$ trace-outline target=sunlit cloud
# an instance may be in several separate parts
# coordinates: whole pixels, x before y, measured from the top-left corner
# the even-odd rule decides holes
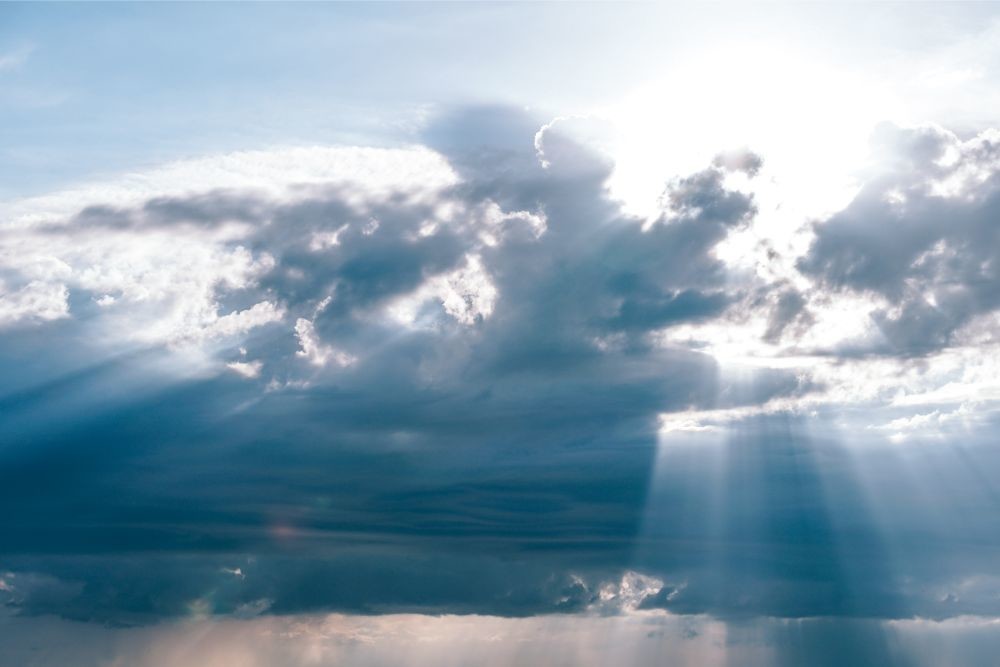
[[[12,138],[0,166],[0,497],[10,509],[0,521],[0,663],[98,666],[499,665],[980,665],[999,648],[997,426],[1000,422],[1000,147],[996,12],[989,6],[582,7],[486,4],[455,8],[312,5],[227,6],[65,7],[5,6],[0,13],[0,121]],[[28,105],[50,94],[73,104]]]

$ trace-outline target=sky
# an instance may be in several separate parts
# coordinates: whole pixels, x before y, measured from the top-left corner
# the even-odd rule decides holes
[[[385,665],[974,666],[1000,664],[1000,247],[1000,9],[989,3],[626,4],[0,3],[0,666],[167,667]]]

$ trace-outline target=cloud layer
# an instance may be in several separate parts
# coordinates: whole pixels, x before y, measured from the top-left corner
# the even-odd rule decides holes
[[[766,240],[750,245],[737,263],[727,260],[766,215],[754,194],[767,157],[740,150],[666,183],[659,213],[650,219],[628,215],[605,187],[613,165],[583,142],[585,120],[548,122],[503,107],[458,110],[427,129],[426,146],[403,149],[311,149],[204,160],[126,179],[126,186],[96,187],[8,204],[0,247],[0,410],[0,498],[19,511],[4,514],[0,601],[22,614],[140,624],[179,616],[418,611],[520,616],[562,612],[617,614],[656,609],[722,618],[830,616],[896,618],[994,614],[997,500],[988,479],[954,488],[968,471],[997,464],[988,442],[994,406],[945,389],[983,378],[956,376],[956,354],[993,349],[996,153],[993,133],[962,141],[942,129],[882,127],[875,141],[876,165],[848,208],[801,231],[812,235],[802,256],[785,256]],[[966,438],[945,456],[918,443],[901,455],[890,437],[927,422]],[[869,444],[860,465],[842,440]],[[983,549],[956,550],[954,540],[982,540]],[[927,517],[934,512],[965,517],[953,525]]]

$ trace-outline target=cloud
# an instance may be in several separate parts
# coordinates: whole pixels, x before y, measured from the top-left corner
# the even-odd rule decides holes
[[[8,292],[0,282],[0,326],[7,325],[25,320],[32,321],[44,321],[68,317],[67,288],[62,285],[33,280],[14,290]]]
[[[246,378],[254,378],[259,377],[263,364],[260,360],[250,361],[251,362],[235,361],[226,363],[226,365],[229,369]]]
[[[353,149],[241,154],[176,164],[114,184],[9,204],[12,220],[0,257],[7,285],[65,294],[57,331],[24,308],[3,335],[12,347],[36,341],[71,341],[29,377],[13,355],[1,362],[27,385],[4,388],[12,417],[0,431],[14,446],[3,453],[4,496],[26,509],[4,527],[14,553],[37,554],[18,568],[42,564],[61,581],[85,582],[84,594],[57,609],[25,598],[19,610],[134,621],[186,613],[284,613],[325,608],[490,610],[506,614],[586,609],[607,581],[622,581],[617,608],[642,604],[634,585],[659,575],[622,575],[663,413],[691,408],[752,406],[809,389],[794,372],[768,371],[720,387],[714,359],[692,348],[662,344],[663,330],[716,318],[747,295],[713,252],[720,242],[751,223],[757,210],[752,195],[727,187],[731,165],[713,165],[667,184],[662,214],[651,221],[627,215],[604,187],[611,165],[551,123],[536,138],[548,157],[544,167],[536,156],[531,120],[495,110],[470,110],[454,127],[475,127],[484,147],[472,140],[397,151]],[[587,534],[621,544],[574,573],[590,593],[577,592],[562,550]],[[555,551],[520,568],[493,561],[492,552],[522,553],[542,538]],[[218,579],[236,553],[253,554],[237,589]],[[445,547],[419,575],[412,560],[440,542],[471,550],[466,557]],[[132,553],[197,554],[183,567],[167,556],[153,569]],[[407,555],[406,577],[389,588],[379,584]],[[75,559],[100,543],[108,553],[90,564]],[[292,544],[309,557],[294,561],[273,558]],[[491,568],[478,591],[468,588],[468,575]],[[382,541],[385,553],[366,553],[361,544]],[[342,554],[327,553],[332,539],[352,549]]]
[[[295,325],[295,332],[300,344],[300,349],[296,354],[306,359],[312,364],[318,366],[326,366],[329,362],[333,362],[340,366],[347,366],[357,361],[354,357],[336,350],[331,346],[321,343],[317,335],[312,321],[304,318],[297,318]]]
[[[767,326],[763,336],[764,340],[770,343],[777,343],[790,325],[797,323],[806,325],[811,324],[813,320],[806,307],[806,301],[801,293],[793,289],[786,289],[778,294],[768,319]]]
[[[713,162],[714,166],[723,167],[731,171],[740,171],[752,177],[758,174],[763,165],[763,160],[761,156],[745,148],[738,150],[732,150],[721,153],[717,155]]]
[[[2,519],[5,571],[59,581],[64,597],[27,594],[7,604],[16,613],[144,624],[187,615],[285,615],[334,610],[356,613],[622,614],[656,609],[729,618],[823,616],[897,618],[915,611],[933,617],[984,611],[971,597],[942,608],[939,593],[961,577],[989,570],[982,558],[943,568],[953,553],[941,525],[917,531],[928,543],[903,564],[892,560],[911,534],[884,545],[844,452],[801,425],[803,404],[820,412],[832,400],[883,399],[954,377],[952,366],[894,380],[878,362],[855,357],[806,373],[794,363],[731,368],[691,332],[718,328],[772,350],[799,338],[836,290],[856,291],[802,260],[819,289],[793,276],[765,277],[734,268],[717,251],[733,235],[751,231],[759,214],[756,197],[741,187],[760,160],[744,153],[667,181],[656,217],[631,216],[607,193],[608,164],[550,124],[539,139],[550,158],[543,167],[532,140],[539,126],[512,111],[474,109],[451,121],[483,138],[448,143],[440,126],[430,134],[437,151],[347,152],[344,164],[378,176],[370,187],[354,176],[318,178],[246,188],[165,176],[155,195],[113,187],[75,200],[20,202],[2,255],[5,290],[37,283],[65,291],[64,308],[54,320],[25,315],[3,329],[0,350],[0,499],[21,510]],[[868,476],[903,499],[921,498],[909,480],[897,480],[881,429],[858,429],[875,449]],[[967,510],[988,496],[978,487],[952,504],[968,518],[957,535],[976,535],[988,518]],[[912,528],[917,505],[885,507],[886,517]],[[989,419],[940,421],[985,438]],[[879,424],[906,417],[902,403],[879,414]],[[818,228],[810,258],[822,255],[824,231],[835,219]],[[718,545],[751,544],[738,555]],[[832,433],[842,424],[822,411]],[[424,182],[415,173],[437,168]]]
[[[815,227],[816,237],[807,255],[799,261],[799,268],[829,288],[871,295],[876,300],[870,316],[884,338],[884,343],[872,342],[871,349],[894,355],[924,355],[960,343],[968,328],[983,318],[990,317],[1000,305],[994,222],[998,212],[1000,155],[997,132],[990,130],[964,141],[952,133],[934,126],[905,128],[883,124],[873,137],[876,165],[850,206]]]

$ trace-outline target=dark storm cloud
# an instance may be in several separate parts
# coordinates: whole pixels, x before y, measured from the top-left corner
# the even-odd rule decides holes
[[[487,109],[450,118],[465,135],[453,142],[439,126],[429,139],[462,177],[432,201],[398,193],[360,201],[339,188],[315,188],[291,203],[229,192],[152,202],[127,210],[89,209],[69,225],[97,229],[106,215],[116,230],[163,230],[185,225],[214,231],[233,221],[251,229],[235,242],[273,260],[250,285],[216,288],[222,313],[267,301],[280,304],[285,316],[213,349],[223,360],[260,362],[259,376],[164,377],[174,353],[148,348],[95,359],[82,345],[103,314],[80,294],[70,295],[76,319],[4,333],[0,477],[3,540],[0,567],[13,573],[5,603],[21,612],[134,624],[202,609],[227,614],[405,610],[480,612],[515,615],[588,609],[601,602],[601,588],[631,568],[664,581],[645,605],[715,615],[894,615],[928,607],[932,592],[905,593],[900,582],[887,577],[888,555],[835,446],[757,424],[746,438],[727,444],[726,497],[710,503],[704,456],[675,462],[655,476],[660,412],[752,406],[815,389],[808,379],[780,369],[724,378],[711,356],[657,341],[664,328],[721,317],[731,305],[759,297],[759,287],[732,283],[712,250],[756,215],[753,197],[725,186],[728,169],[756,170],[752,156],[724,160],[666,186],[663,213],[649,225],[624,214],[603,187],[610,166],[549,125],[537,136],[519,133],[538,126],[507,110]],[[388,305],[468,266],[472,254],[481,270],[449,305],[434,297],[418,301],[412,325],[387,316]],[[803,305],[786,286],[771,300],[774,337],[806,316]],[[477,305],[483,278],[496,290],[489,309]],[[926,564],[914,574],[927,586],[939,579]],[[60,343],[51,357],[40,355],[46,341]],[[927,564],[945,552],[939,545],[927,551]],[[833,508],[830,496],[851,499]],[[442,215],[443,203],[460,213]]]
[[[487,613],[516,616],[586,610],[601,604],[600,589],[628,568],[660,578],[664,586],[641,606],[732,619],[760,616],[948,617],[992,613],[1000,582],[995,566],[997,497],[988,480],[969,485],[967,469],[994,469],[997,458],[974,443],[960,451],[932,446],[908,452],[904,479],[899,451],[870,450],[864,459],[870,487],[881,490],[877,505],[854,476],[849,455],[836,441],[815,439],[781,419],[761,419],[726,443],[668,447],[659,466],[648,431],[625,432],[590,423],[591,434],[553,421],[523,429],[472,432],[453,419],[396,432],[369,413],[350,420],[300,412],[283,403],[224,417],[229,403],[248,396],[235,384],[213,384],[156,397],[46,440],[35,438],[36,451],[5,458],[2,503],[18,510],[4,517],[5,549],[0,571],[13,573],[2,601],[21,613],[131,624],[190,614],[195,602],[210,613],[233,614],[262,599],[271,614],[334,610],[365,613],[400,611]]]
[[[907,129],[886,125],[880,127],[874,138],[878,166],[848,208],[816,226],[816,238],[808,254],[798,263],[801,270],[820,279],[827,287],[877,295],[888,303],[873,313],[874,320],[886,339],[883,352],[902,355],[922,355],[953,344],[957,331],[980,315],[992,312],[1000,305],[1000,276],[997,256],[1000,210],[1000,174],[997,170],[997,137],[988,133],[964,143],[951,134],[934,127]]]

